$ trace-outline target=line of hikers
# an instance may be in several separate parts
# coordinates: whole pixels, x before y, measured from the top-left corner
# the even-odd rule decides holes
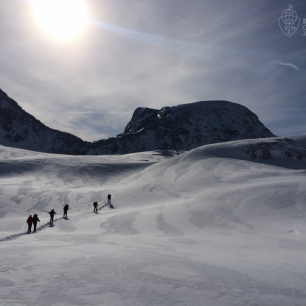
[[[102,208],[107,205],[109,205],[109,207],[113,209],[114,208],[111,202],[111,196],[112,195],[108,194],[107,199],[108,200],[107,204],[103,205],[101,208]],[[98,202],[94,202],[93,204],[94,208],[94,211],[92,212],[97,213],[98,211]]]
[[[34,214],[34,216],[30,215],[27,220],[28,228],[28,233],[31,233],[32,224],[34,227],[33,233],[34,232],[36,232],[37,222],[40,222],[40,219],[39,219],[37,214]],[[54,216],[56,213],[53,208],[49,213],[50,217],[50,225],[53,225],[54,220]],[[66,217],[67,215],[67,211],[69,208],[69,206],[67,203],[64,207],[64,217],[66,212]],[[65,211],[65,207],[68,207],[66,209]]]
[[[34,231],[32,232],[36,232],[37,222],[41,222],[40,221],[37,214],[34,214],[34,216],[30,215],[27,220],[28,228],[28,233],[31,233],[32,223],[34,227]],[[54,220],[54,216],[56,213],[53,208],[49,213],[50,217],[50,225],[53,225]],[[107,205],[109,205],[109,207],[113,209],[114,208],[111,202],[111,196],[109,193],[107,197],[108,203],[101,207],[102,208]],[[63,214],[63,218],[68,218],[67,215],[67,213],[69,209],[69,205],[68,204],[64,204],[66,205],[63,208],[64,213]],[[94,202],[93,204],[94,208],[94,212],[97,213],[98,202]]]

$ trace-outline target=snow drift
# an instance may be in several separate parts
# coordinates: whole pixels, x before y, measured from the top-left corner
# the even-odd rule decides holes
[[[305,263],[306,205],[305,157],[306,135],[292,137],[237,141],[200,147],[175,157],[171,152],[148,152],[115,156],[72,156],[45,154],[10,148],[0,147],[0,190],[1,194],[0,221],[0,300],[2,304],[25,305],[213,305],[306,305]],[[38,213],[41,223],[38,233],[29,235],[24,234],[25,222],[28,215]],[[115,209],[102,208],[97,215],[92,213],[94,201],[98,201],[100,209],[105,202],[108,193],[112,193]],[[48,225],[48,212],[52,207],[58,212],[54,228]],[[62,206],[69,202],[68,220],[62,219]]]

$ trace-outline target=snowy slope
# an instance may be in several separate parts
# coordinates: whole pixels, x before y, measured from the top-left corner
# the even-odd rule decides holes
[[[0,147],[0,190],[1,194],[0,221],[0,305],[202,305],[306,305],[305,261],[306,209],[306,162],[305,157],[306,135],[283,139],[278,138],[238,141],[204,146],[177,156],[160,152],[148,152],[116,156],[69,156],[38,153],[4,147]],[[25,220],[30,213],[37,213],[41,219],[40,231],[36,234],[24,235]],[[112,193],[115,210],[104,207],[96,214],[92,213],[92,201],[99,201],[100,208],[105,202],[107,193]],[[52,208],[56,208],[58,219],[53,227],[49,227],[47,213]],[[67,221],[61,218],[62,207],[68,201],[70,208]]]

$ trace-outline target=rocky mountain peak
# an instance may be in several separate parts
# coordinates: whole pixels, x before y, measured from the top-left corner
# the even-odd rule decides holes
[[[123,133],[119,135],[121,143],[127,136],[134,135],[134,139],[137,140],[137,145],[141,146],[144,150],[165,149],[184,150],[189,150],[205,144],[229,141],[243,139],[273,137],[275,136],[260,122],[257,116],[244,106],[234,103],[226,101],[202,101],[198,102],[170,107],[164,107],[159,110],[148,108],[136,108],[130,122],[127,125]],[[127,142],[124,146],[128,146]]]

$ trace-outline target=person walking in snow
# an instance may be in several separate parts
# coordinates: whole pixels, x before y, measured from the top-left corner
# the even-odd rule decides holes
[[[109,207],[113,209],[114,208],[111,202],[111,196],[112,195],[108,194],[107,199],[108,199],[108,203],[106,203],[110,206]]]
[[[50,215],[50,223],[53,224],[54,220],[54,216],[56,213],[53,208],[49,213]]]
[[[63,217],[65,218],[66,217],[67,219],[67,211],[69,210],[69,206],[70,205],[66,204],[63,209],[64,210],[64,214]]]
[[[39,219],[37,214],[34,214],[33,219],[34,232],[36,232],[37,221],[38,222],[40,222],[40,219]]]
[[[97,213],[97,211],[98,203],[96,202],[93,203],[94,208],[94,212]]]
[[[31,229],[33,221],[32,215],[30,215],[27,220],[28,228],[28,233],[31,233]]]

